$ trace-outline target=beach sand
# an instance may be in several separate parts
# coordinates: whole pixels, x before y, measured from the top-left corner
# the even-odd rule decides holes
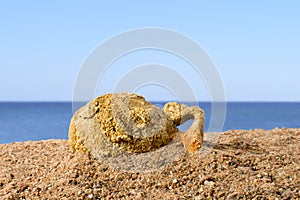
[[[199,152],[182,155],[180,159],[160,170],[147,173],[118,171],[103,163],[84,154],[71,152],[67,140],[51,140],[22,142],[0,145],[0,199],[233,199],[300,199],[300,129],[274,129],[269,131],[261,130],[253,130],[249,131],[241,130],[228,131],[220,134],[217,142],[205,157],[201,156]]]

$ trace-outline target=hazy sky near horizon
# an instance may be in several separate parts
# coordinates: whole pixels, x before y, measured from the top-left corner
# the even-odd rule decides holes
[[[227,101],[300,101],[300,5],[300,1],[181,1],[110,1],[30,1],[2,1],[0,8],[0,101],[71,101],[75,82],[82,63],[97,46],[109,38],[122,32],[138,28],[149,27],[165,28],[177,31],[191,38],[203,47],[215,64],[222,78]],[[192,88],[198,88],[198,82],[189,70],[184,69],[189,67],[176,58],[161,52],[146,51],[141,54],[137,53],[119,60],[104,79],[118,81],[117,76],[123,77],[120,73],[122,66],[130,65],[133,60],[139,60],[135,64],[165,62],[180,73],[190,73],[191,77],[187,74],[185,78],[190,79]],[[156,86],[140,88],[139,92],[154,100],[164,100],[171,97],[166,88],[160,88]],[[96,93],[110,92],[115,83],[101,80]],[[201,86],[203,81],[199,80],[198,94],[203,89],[203,96],[198,96],[199,100],[209,100],[209,91]]]

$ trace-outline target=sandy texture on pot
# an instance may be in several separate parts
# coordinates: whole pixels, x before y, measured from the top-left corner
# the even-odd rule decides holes
[[[166,104],[163,110],[146,101],[144,97],[135,94],[127,93],[117,93],[115,94],[108,94],[100,96],[85,105],[76,112],[70,122],[69,135],[70,146],[73,151],[80,151],[92,155],[97,158],[117,156],[129,153],[141,153],[153,151],[162,147],[170,143],[176,135],[176,141],[181,141],[185,147],[187,151],[195,151],[201,148],[203,140],[204,112],[198,107],[189,107],[183,104],[179,104],[174,102]],[[189,130],[183,133],[179,133],[176,127],[190,119],[194,119],[194,122]]]

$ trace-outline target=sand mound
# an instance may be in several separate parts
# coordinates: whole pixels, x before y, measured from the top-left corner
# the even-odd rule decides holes
[[[268,131],[261,130],[245,131],[241,130],[231,131],[220,134],[218,142],[204,158],[198,153],[182,155],[180,159],[162,169],[148,173],[124,172],[113,169],[109,166],[83,154],[77,153],[71,153],[67,140],[50,140],[44,141],[16,143],[0,145],[0,199],[98,199],[102,198],[129,199],[207,199],[249,199],[253,198],[262,199],[300,199],[300,129],[276,129]]]

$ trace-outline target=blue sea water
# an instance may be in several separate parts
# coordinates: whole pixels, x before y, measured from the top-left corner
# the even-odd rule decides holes
[[[20,141],[54,139],[67,139],[68,135],[68,128],[70,120],[72,116],[72,102],[0,102],[0,143],[10,143]],[[226,118],[223,130],[224,131],[232,129],[253,129],[258,128],[267,129],[271,129],[276,127],[281,128],[300,128],[300,102],[296,103],[288,103],[284,102],[278,103],[237,102],[228,102],[227,107]],[[206,131],[210,122],[210,116],[211,104],[208,102],[200,102],[198,105],[203,108],[206,114],[205,127]],[[181,129],[182,130],[187,129],[191,122],[187,122]],[[153,102],[160,107],[166,103],[163,102]]]

